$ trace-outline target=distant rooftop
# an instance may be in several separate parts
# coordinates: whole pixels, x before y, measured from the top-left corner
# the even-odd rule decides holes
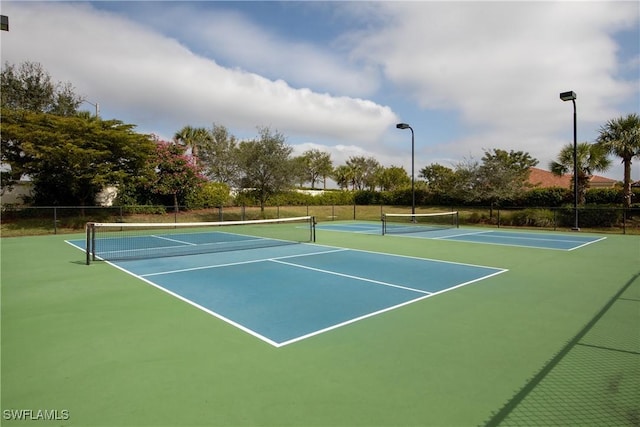
[[[535,187],[540,187],[544,188],[553,187],[571,188],[572,182],[572,174],[566,174],[559,176],[552,173],[552,172],[537,168],[532,167],[530,170],[529,183]],[[590,186],[592,188],[611,188],[615,186],[616,180],[596,175],[591,177]]]

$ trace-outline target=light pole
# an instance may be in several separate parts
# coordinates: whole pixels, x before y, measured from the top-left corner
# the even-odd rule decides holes
[[[81,102],[85,102],[95,107],[95,117],[98,118],[99,114],[99,105],[96,101],[96,103],[93,103],[85,99],[82,99]]]
[[[415,192],[414,169],[414,132],[412,128],[409,124],[403,123],[398,123],[395,128],[402,129],[410,129],[412,137],[411,140],[412,153],[411,176],[411,180],[412,202],[412,215],[416,214],[415,213]],[[415,218],[412,218],[412,221],[415,221]]]
[[[576,93],[572,91],[564,92],[559,94],[562,101],[572,101],[573,105],[573,168],[574,200],[573,204],[574,206],[574,224],[573,231],[579,231],[578,218],[578,210],[577,206],[578,202],[578,185],[577,156],[577,124],[576,99]]]

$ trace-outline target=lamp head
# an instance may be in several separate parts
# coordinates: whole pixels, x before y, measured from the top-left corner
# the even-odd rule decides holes
[[[410,128],[410,125],[405,123],[398,123],[396,126],[396,128],[401,129],[406,129]]]
[[[560,93],[560,99],[563,101],[568,101],[575,100],[576,98],[576,93],[572,91],[570,91],[566,92]]]

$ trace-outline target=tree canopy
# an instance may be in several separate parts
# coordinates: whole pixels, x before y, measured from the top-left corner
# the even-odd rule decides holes
[[[527,183],[530,172],[530,168],[537,165],[538,161],[525,152],[512,150],[508,152],[501,149],[494,149],[485,152],[482,158],[482,162],[477,171],[477,180],[474,190],[478,199],[496,202],[514,199],[524,190],[528,187]]]
[[[1,162],[10,166],[10,170],[3,172],[2,187],[11,185],[24,176],[28,176],[34,183],[34,202],[41,205],[51,204],[92,205],[96,195],[106,186],[130,182],[141,174],[148,156],[153,151],[153,144],[148,136],[134,132],[134,126],[115,120],[104,121],[80,116],[67,117],[24,110],[15,110],[2,108],[1,139]]]
[[[300,160],[302,169],[301,173],[304,178],[304,182],[310,182],[313,190],[315,187],[315,183],[321,178],[325,179],[328,176],[333,172],[331,157],[330,153],[321,151],[318,149],[311,149],[303,153]]]
[[[26,61],[17,67],[6,62],[0,76],[0,88],[1,104],[3,108],[48,113],[66,116],[75,115],[77,109],[83,99],[75,94],[73,86],[68,82],[64,83],[60,82],[54,83],[46,70],[39,63]]]
[[[265,203],[270,196],[291,187],[293,177],[289,172],[290,168],[292,147],[286,144],[284,136],[278,132],[273,132],[268,128],[260,128],[258,139],[240,142],[238,152],[238,158],[242,173],[241,178],[242,187],[253,191],[256,195],[262,210],[264,210]]]
[[[590,180],[595,172],[604,171],[610,166],[611,160],[607,158],[607,152],[601,145],[593,144],[587,142],[577,143],[576,152],[577,170],[573,170],[574,163],[573,158],[574,149],[573,144],[568,144],[563,147],[558,155],[556,160],[551,162],[549,166],[551,172],[557,175],[562,175],[571,171],[573,176],[577,177],[578,203],[584,205],[586,198],[586,192],[589,187]]]
[[[610,120],[600,128],[597,142],[608,154],[613,154],[621,159],[624,167],[624,176],[623,181],[625,206],[629,207],[632,201],[631,180],[631,165],[634,158],[640,158],[640,117],[636,114],[630,114],[625,117],[621,117]]]
[[[155,144],[155,153],[148,158],[147,168],[148,178],[146,184],[150,191],[156,194],[171,196],[175,211],[178,211],[178,207],[190,193],[194,192],[196,188],[205,182],[205,178],[199,174],[197,166],[193,164],[188,156],[185,155],[184,150],[180,145],[170,142],[158,140]]]

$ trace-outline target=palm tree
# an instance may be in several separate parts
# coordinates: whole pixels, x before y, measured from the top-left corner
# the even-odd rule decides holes
[[[185,126],[173,136],[175,140],[185,145],[186,147],[191,149],[191,153],[195,166],[198,167],[198,153],[200,148],[209,143],[212,139],[211,133],[205,128],[195,128],[191,126]]]
[[[587,142],[577,143],[576,151],[577,159],[577,170],[574,175],[577,176],[578,198],[578,204],[585,204],[586,191],[589,187],[590,180],[595,172],[603,172],[607,170],[611,164],[611,160],[607,158],[607,153],[603,147],[597,144],[592,144]],[[559,176],[566,174],[573,169],[573,144],[568,144],[562,148],[558,155],[557,160],[550,163],[550,168],[551,172]]]
[[[626,207],[630,207],[632,194],[631,187],[631,167],[633,157],[640,158],[640,117],[636,113],[610,120],[603,126],[599,130],[599,136],[597,139],[597,144],[601,145],[607,152],[621,158],[624,166],[624,202]]]
[[[353,182],[352,169],[346,165],[340,165],[334,169],[332,177],[336,182],[340,188],[344,190],[348,189],[349,184]]]

